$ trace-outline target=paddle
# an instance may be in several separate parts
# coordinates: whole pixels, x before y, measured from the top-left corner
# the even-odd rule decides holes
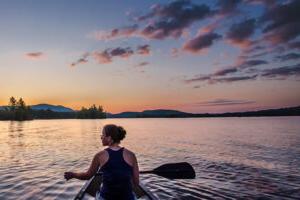
[[[140,171],[140,174],[153,174],[167,178],[172,179],[194,179],[195,177],[195,172],[193,168],[189,163],[185,162],[182,162],[178,163],[170,163],[162,165],[152,170],[146,171]],[[102,174],[101,172],[97,172],[96,176],[97,175],[101,175]]]
[[[167,178],[172,179],[194,179],[195,177],[195,172],[193,168],[189,163],[185,162],[182,162],[178,163],[171,163],[162,165],[152,170],[148,171],[141,171],[140,174],[153,174]]]

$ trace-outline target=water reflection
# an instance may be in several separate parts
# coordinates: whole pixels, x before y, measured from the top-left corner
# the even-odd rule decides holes
[[[100,142],[100,131],[105,124],[114,123],[124,126],[128,133],[123,145],[133,150],[137,155],[141,170],[152,169],[164,163],[186,161],[192,164],[196,170],[197,180],[169,180],[152,175],[147,175],[140,177],[151,190],[162,199],[251,199],[255,198],[276,199],[300,199],[300,158],[300,131],[299,117],[289,117],[287,118],[253,118],[199,119],[119,119],[97,120],[39,120],[27,122],[0,122],[0,199],[72,199],[84,182],[74,180],[65,183],[62,175],[65,170],[80,170],[87,169],[94,154],[103,148]]]
[[[25,134],[23,130],[24,128],[24,123],[26,122],[16,121],[10,121],[8,124],[8,136],[7,141],[8,149],[6,150],[10,160],[16,163],[20,163],[21,162],[18,156],[17,155],[22,153],[24,150],[25,143],[24,138],[24,134]]]
[[[22,133],[24,125],[25,122],[19,121],[10,121],[8,125],[8,130],[9,136],[14,138],[15,137],[22,137],[23,135],[23,131]]]

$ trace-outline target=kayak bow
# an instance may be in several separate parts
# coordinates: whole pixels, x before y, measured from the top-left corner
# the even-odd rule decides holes
[[[96,192],[98,191],[100,187],[102,182],[102,178],[100,173],[98,173],[94,176],[89,180],[88,180],[78,193],[74,199],[75,200],[82,200],[86,194],[91,195],[89,196],[95,197],[96,196]],[[134,189],[135,196],[139,199],[139,198],[151,200],[158,200],[158,198],[153,195],[144,185],[140,183],[138,187]]]

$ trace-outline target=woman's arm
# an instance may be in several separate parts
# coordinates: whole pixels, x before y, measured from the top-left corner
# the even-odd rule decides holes
[[[133,168],[133,181],[134,187],[138,187],[139,183],[139,169],[137,160],[135,155],[133,152],[132,156],[133,154],[132,158],[133,156],[132,160],[133,158],[133,166],[132,164]]]
[[[90,179],[93,175],[95,175],[100,165],[99,153],[97,153],[94,157],[90,166],[88,170],[85,172],[78,173],[74,172],[65,172],[64,176],[66,180],[68,180],[74,178],[82,180],[86,180]]]

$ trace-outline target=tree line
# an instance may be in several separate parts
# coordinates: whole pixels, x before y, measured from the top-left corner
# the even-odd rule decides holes
[[[106,118],[106,113],[104,111],[102,106],[95,107],[97,106],[95,104],[93,105],[89,108],[82,107],[81,110],[77,112],[77,118],[82,119],[97,119]]]
[[[95,104],[88,108],[82,107],[80,111],[70,112],[56,112],[49,109],[45,110],[34,110],[29,106],[26,105],[25,101],[21,98],[17,99],[13,97],[9,98],[9,102],[8,106],[5,106],[0,109],[0,120],[15,120],[20,121],[38,119],[101,119],[106,118],[106,114],[102,106],[96,106]]]

